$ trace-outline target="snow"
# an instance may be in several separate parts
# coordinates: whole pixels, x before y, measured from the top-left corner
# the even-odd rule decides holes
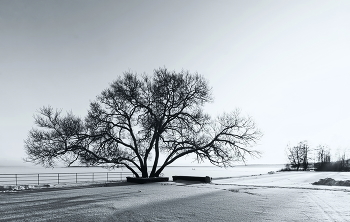
[[[146,204],[136,205],[113,214],[106,219],[106,221],[215,221],[350,221],[349,204],[350,192],[349,187],[323,186],[317,186],[310,184],[321,178],[331,176],[335,178],[350,178],[350,173],[324,172],[276,172],[268,174],[222,179],[216,179],[210,184],[188,182],[182,181],[181,183],[170,182],[165,184],[173,188],[167,191],[172,198],[168,199],[164,198],[162,192],[151,191],[147,188],[141,192],[148,192],[152,195],[158,194],[159,198],[155,201],[151,201]],[[154,189],[165,191],[161,186],[154,185]],[[181,193],[181,197],[177,196]]]
[[[318,181],[311,184],[316,185],[320,185],[337,186],[350,186],[350,180],[342,181],[344,180],[335,180],[331,178],[324,178],[326,179],[321,179]]]
[[[1,185],[0,188],[0,192],[11,192],[27,190],[39,190],[47,188],[54,188],[58,189],[69,188],[75,188],[79,187],[80,188],[89,187],[93,187],[110,186],[121,182],[119,181],[102,182],[98,182],[84,181],[86,182],[74,183],[70,183],[50,184],[30,185]]]
[[[350,191],[350,187],[342,186],[331,186],[333,187],[319,185],[317,186],[311,184],[320,180],[320,179],[331,178],[335,180],[345,180],[345,181],[350,179],[350,172],[325,172],[303,171],[290,171],[288,172],[277,172],[273,174],[269,173],[269,174],[258,175],[243,177],[222,179],[218,180],[213,180],[213,183],[218,184],[216,185],[222,184],[229,185],[227,184],[238,185],[246,185],[262,187],[291,188],[299,188],[320,189],[337,190],[342,189],[346,189]]]
[[[117,184],[105,187],[98,186],[87,189],[68,189],[69,185],[61,185],[62,189],[52,189],[52,192],[39,192],[31,191],[8,193],[0,193],[0,214],[4,220],[21,220],[21,218],[34,219],[39,217],[43,220],[72,221],[200,221],[350,221],[350,187],[340,186],[312,185],[316,181],[327,178],[344,181],[350,179],[350,173],[334,172],[276,172],[268,174],[232,178],[214,179],[210,184],[181,181],[182,182],[165,182],[140,185]],[[42,200],[46,203],[39,204]],[[44,189],[49,191],[51,188]]]

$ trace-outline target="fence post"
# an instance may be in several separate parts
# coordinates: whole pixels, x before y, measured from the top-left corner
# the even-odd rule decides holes
[[[94,173],[92,173],[92,180],[94,183]]]
[[[39,177],[39,173],[38,176],[38,182],[37,180],[39,186],[39,179],[40,181]]]
[[[78,174],[76,172],[76,184],[77,182],[77,176]]]
[[[120,181],[122,181],[122,176],[123,172],[120,172]]]
[[[58,185],[59,183],[59,172],[58,174]]]
[[[16,186],[18,185],[17,174],[15,174]]]
[[[108,171],[107,173],[107,183],[108,181]]]

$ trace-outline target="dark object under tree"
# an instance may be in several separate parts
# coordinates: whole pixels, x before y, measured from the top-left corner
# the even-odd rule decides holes
[[[110,167],[124,166],[134,173],[135,177],[158,177],[165,167],[182,157],[191,154],[200,162],[207,159],[214,165],[221,166],[231,166],[233,162],[245,160],[246,154],[257,155],[257,151],[250,149],[262,135],[250,117],[241,117],[238,110],[214,119],[203,112],[203,105],[211,101],[211,91],[205,79],[200,74],[191,74],[185,71],[178,73],[163,68],[154,70],[153,77],[127,72],[115,81],[92,102],[86,118],[82,119],[70,113],[63,115],[61,111],[55,110],[51,107],[43,107],[35,117],[35,122],[38,127],[31,130],[25,144],[28,161],[46,166],[53,167],[57,161],[63,160],[68,166],[77,161],[85,165],[104,165],[108,163]],[[164,162],[159,163],[160,151],[166,155]],[[152,168],[148,171],[149,161]]]
[[[210,183],[212,179],[211,177],[207,176],[203,177],[197,176],[173,176],[173,181],[183,180],[186,181],[196,181],[206,183]]]

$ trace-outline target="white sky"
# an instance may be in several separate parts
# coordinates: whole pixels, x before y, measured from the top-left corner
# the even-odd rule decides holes
[[[164,67],[178,71],[184,69],[204,75],[212,86],[215,102],[207,107],[207,111],[214,115],[239,108],[253,118],[265,135],[255,148],[263,152],[263,157],[247,163],[286,163],[285,149],[288,144],[294,145],[300,141],[307,140],[313,149],[320,144],[327,144],[335,151],[350,149],[349,127],[350,123],[349,85],[350,77],[350,1],[273,0],[269,1],[213,1],[195,0],[154,1],[40,0],[0,0],[0,164],[21,163],[25,155],[23,143],[33,125],[33,115],[40,107],[48,105],[72,112],[84,118],[91,101],[119,75],[129,70],[141,73],[151,73],[155,68]]]

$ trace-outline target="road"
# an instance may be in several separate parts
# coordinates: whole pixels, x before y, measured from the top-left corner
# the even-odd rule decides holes
[[[288,187],[271,187],[267,186],[217,183],[211,184],[199,184],[161,183],[141,185],[132,185],[104,187],[49,189],[39,191],[27,191],[0,193],[0,221],[144,221],[271,221],[350,221],[350,194],[349,190],[335,190]]]

